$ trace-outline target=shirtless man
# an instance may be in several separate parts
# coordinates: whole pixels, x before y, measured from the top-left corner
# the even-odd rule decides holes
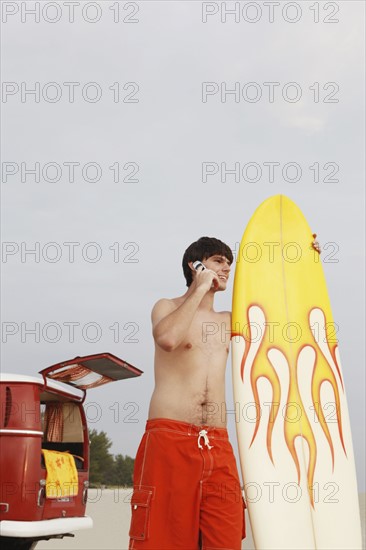
[[[130,536],[130,549],[170,550],[175,549],[189,550],[206,549],[240,550],[245,533],[244,508],[234,455],[227,436],[225,407],[225,371],[230,339],[230,312],[215,312],[213,308],[215,293],[226,289],[233,257],[229,247],[217,239],[203,237],[188,247],[183,258],[183,269],[188,288],[184,295],[177,298],[158,300],[152,311],[153,334],[155,342],[155,387],[151,400],[146,430],[139,447],[135,463]],[[197,260],[205,264],[196,271],[192,265]]]

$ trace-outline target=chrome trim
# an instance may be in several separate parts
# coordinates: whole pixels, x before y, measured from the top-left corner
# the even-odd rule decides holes
[[[37,505],[38,507],[42,507],[44,505],[46,496],[45,489],[43,485],[39,490],[38,492],[37,501]]]
[[[27,430],[7,429],[0,429],[0,434],[4,433],[5,434],[17,434],[36,435],[43,436],[43,432],[42,431],[34,430]]]

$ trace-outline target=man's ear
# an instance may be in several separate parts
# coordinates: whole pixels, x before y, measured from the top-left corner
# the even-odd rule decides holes
[[[193,268],[193,262],[191,261],[192,262],[188,262],[188,265],[193,272],[197,271]]]

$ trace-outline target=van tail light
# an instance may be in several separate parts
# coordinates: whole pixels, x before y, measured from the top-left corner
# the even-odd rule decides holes
[[[38,492],[37,500],[37,504],[40,508],[41,507],[44,505],[45,499],[45,489],[46,481],[45,479],[41,479],[40,482],[40,488]]]
[[[84,487],[83,491],[82,500],[83,505],[86,505],[88,497],[88,493],[89,481],[84,481]]]
[[[9,504],[7,503],[0,503],[0,512],[3,513],[7,513],[9,510]]]

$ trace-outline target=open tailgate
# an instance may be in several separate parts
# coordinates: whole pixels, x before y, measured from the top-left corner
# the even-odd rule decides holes
[[[39,372],[43,377],[62,382],[83,390],[87,390],[107,383],[134,377],[140,376],[142,371],[123,360],[109,353],[103,353],[79,357],[53,365],[44,369]]]

